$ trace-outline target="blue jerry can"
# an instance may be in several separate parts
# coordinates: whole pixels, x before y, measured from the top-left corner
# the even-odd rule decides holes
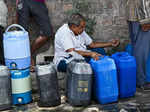
[[[4,51],[5,63],[7,67],[8,65],[9,69],[24,69],[29,67],[30,65],[30,46],[28,32],[24,30],[24,28],[19,25],[15,24],[14,24],[10,26],[6,29],[6,30],[3,36],[4,36],[3,42],[4,46]],[[13,27],[17,27],[21,29],[20,31],[10,31],[8,32],[9,29]]]
[[[93,59],[90,60],[90,63],[94,72],[94,93],[96,100],[98,100],[99,103],[104,104],[115,102],[118,100],[118,90],[117,75],[116,66],[113,59],[112,59],[107,56],[103,56],[105,57],[101,57],[100,60],[96,61]]]
[[[126,52],[118,52],[112,55],[113,60],[114,59],[117,66],[118,76],[119,90],[119,94],[120,98],[122,98],[134,96],[134,95],[136,91],[136,62],[135,58]]]
[[[31,83],[30,74],[30,70],[28,69],[24,69],[26,70],[10,70],[11,74],[11,80],[12,90],[12,94],[13,104],[26,104],[31,102],[32,101],[31,90]]]

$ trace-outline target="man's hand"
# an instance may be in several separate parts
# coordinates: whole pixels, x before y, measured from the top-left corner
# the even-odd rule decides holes
[[[117,40],[113,39],[111,42],[111,46],[114,47],[118,46],[120,42],[120,41],[116,39]]]
[[[142,30],[145,31],[149,31],[150,29],[150,24],[144,24],[142,25],[141,26]]]
[[[99,56],[103,56],[100,54],[95,52],[91,52],[91,57],[96,60],[99,60]]]

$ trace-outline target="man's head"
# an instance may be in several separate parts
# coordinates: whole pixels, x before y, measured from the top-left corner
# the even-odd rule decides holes
[[[81,14],[77,13],[73,13],[70,17],[68,21],[69,28],[72,30],[75,35],[79,35],[80,34],[84,31],[85,27],[86,24],[85,19]]]

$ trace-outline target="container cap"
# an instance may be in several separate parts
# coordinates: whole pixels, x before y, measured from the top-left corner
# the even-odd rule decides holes
[[[44,64],[46,65],[42,64],[36,66],[36,71],[38,76],[44,75],[52,73],[56,73],[56,71],[53,63],[49,63],[51,64]]]

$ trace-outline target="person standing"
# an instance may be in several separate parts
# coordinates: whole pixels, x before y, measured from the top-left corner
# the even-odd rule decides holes
[[[149,83],[146,79],[146,64],[148,57],[150,49],[150,1],[148,0],[126,0],[127,2],[127,6],[126,10],[127,14],[127,19],[129,27],[129,34],[131,41],[131,43],[133,47],[133,56],[135,56],[137,65],[137,87],[144,88],[142,89],[146,90],[150,89],[150,81]]]
[[[6,4],[5,4],[4,0],[0,0],[0,10],[1,8],[0,13],[0,64],[4,65],[5,64],[4,59],[3,43],[3,35],[4,29],[7,25],[7,21],[8,11]]]
[[[33,55],[35,55],[35,51],[41,47],[46,43],[50,36],[51,38],[53,34],[52,28],[48,14],[48,10],[46,6],[45,0],[18,0],[16,1],[17,5],[17,9],[18,23],[19,24],[22,26],[28,31],[29,19],[29,18],[31,14],[39,26],[40,30],[38,35],[39,35],[33,42],[31,46],[31,68],[30,70],[31,72],[34,71],[35,61],[34,63]]]

